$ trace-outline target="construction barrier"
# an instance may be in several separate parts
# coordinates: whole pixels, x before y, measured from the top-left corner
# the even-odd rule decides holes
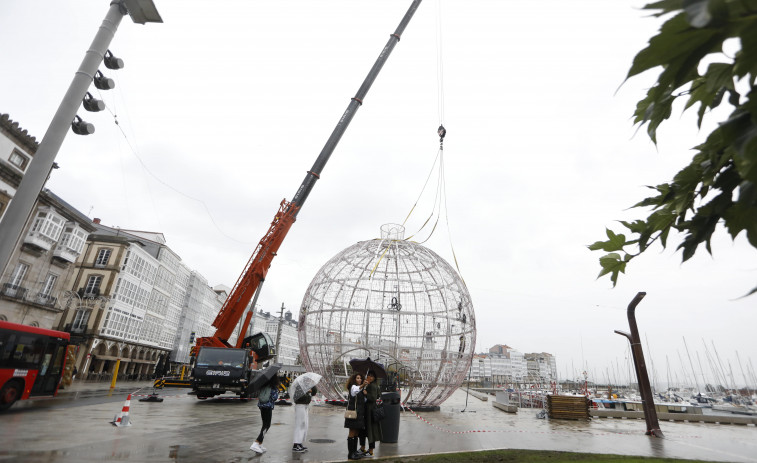
[[[129,415],[130,402],[131,398],[131,394],[129,394],[122,408],[122,411],[115,416],[112,422],[113,425],[119,427],[127,426],[131,426]]]

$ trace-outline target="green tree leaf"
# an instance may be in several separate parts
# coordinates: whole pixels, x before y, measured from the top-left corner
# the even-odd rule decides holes
[[[618,273],[624,273],[627,261],[621,259],[620,255],[616,253],[612,253],[604,256],[599,259],[602,269],[597,277],[597,279],[609,273],[614,287],[617,283]]]
[[[649,209],[646,219],[619,222],[628,230],[628,236],[605,229],[608,239],[590,245],[589,250],[601,250],[609,253],[600,258],[600,276],[609,275],[614,287],[619,274],[625,272],[626,264],[657,242],[666,249],[672,228],[683,235],[677,246],[684,262],[693,257],[701,244],[712,254],[711,239],[721,223],[734,240],[743,231],[752,247],[757,248],[757,87],[757,0],[662,0],[645,5],[644,10],[655,11],[654,16],[670,15],[658,32],[635,57],[625,79],[659,67],[658,79],[638,102],[633,114],[633,124],[647,125],[647,135],[657,144],[658,128],[671,117],[673,106],[678,98],[687,97],[683,111],[697,107],[697,127],[702,127],[704,118],[719,113],[712,110],[726,104],[732,106],[732,113],[709,134],[704,142],[694,148],[694,157],[669,182],[649,187],[655,192],[631,207]],[[723,42],[737,38],[740,49],[723,54]],[[707,58],[706,70],[699,74]],[[756,287],[748,295],[756,293]]]

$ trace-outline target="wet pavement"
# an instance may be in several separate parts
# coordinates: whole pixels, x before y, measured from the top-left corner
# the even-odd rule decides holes
[[[138,402],[152,391],[148,383],[121,383],[111,392],[108,384],[81,383],[62,391],[56,399],[21,402],[0,416],[0,462],[50,463],[104,461],[205,463],[210,462],[317,462],[346,460],[346,431],[343,427],[343,408],[317,403],[310,406],[310,428],[306,445],[310,451],[300,454],[291,452],[294,411],[292,406],[276,406],[272,426],[263,444],[269,450],[260,456],[248,449],[262,424],[255,401],[243,402],[234,398],[199,401],[182,389],[166,389],[160,392],[163,402]],[[516,414],[509,414],[494,408],[491,401],[484,402],[469,396],[467,404],[465,390],[458,390],[435,412],[401,413],[399,442],[394,444],[377,443],[376,456],[405,456],[421,454],[508,448],[586,452],[737,462],[757,462],[757,428],[750,426],[676,422],[660,422],[665,439],[657,439],[644,435],[644,420],[594,418],[590,421],[566,421],[537,419],[537,410],[522,409]],[[129,391],[133,393],[129,415],[132,427],[115,427],[109,423],[121,409]]]

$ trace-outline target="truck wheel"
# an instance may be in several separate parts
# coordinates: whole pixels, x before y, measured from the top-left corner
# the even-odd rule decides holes
[[[0,411],[3,411],[9,408],[21,397],[22,391],[22,387],[17,381],[12,381],[5,384],[0,392]]]
[[[202,400],[204,400],[208,398],[207,396],[199,395],[197,395],[197,399]]]

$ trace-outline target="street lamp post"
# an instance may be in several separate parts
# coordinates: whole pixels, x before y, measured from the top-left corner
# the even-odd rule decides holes
[[[4,271],[19,240],[26,222],[54,164],[55,158],[85,96],[105,55],[123,16],[128,13],[134,22],[142,24],[149,22],[163,22],[151,0],[112,0],[108,12],[58,108],[11,201],[0,224],[0,261],[0,270]]]

